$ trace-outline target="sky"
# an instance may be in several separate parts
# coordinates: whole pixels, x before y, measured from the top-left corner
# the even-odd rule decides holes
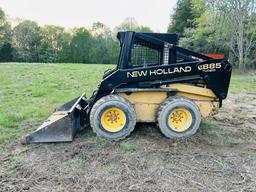
[[[112,29],[123,21],[126,17],[134,17],[139,24],[145,25],[150,27],[157,32],[166,32],[169,21],[171,11],[175,6],[176,0],[0,0],[0,6],[10,18],[14,19],[15,18],[29,19],[37,22],[41,25],[49,24],[58,25],[69,28],[81,26],[90,27],[93,22],[101,21]]]

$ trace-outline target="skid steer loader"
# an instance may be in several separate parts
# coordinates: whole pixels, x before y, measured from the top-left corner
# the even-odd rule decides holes
[[[47,119],[36,131],[22,139],[22,144],[42,142],[65,142],[72,141],[76,133],[84,127],[90,125],[95,133],[99,136],[114,140],[125,139],[134,129],[136,122],[156,122],[162,133],[168,138],[187,137],[195,134],[199,127],[202,118],[216,114],[222,105],[222,102],[227,96],[230,81],[232,66],[226,59],[215,59],[205,55],[177,46],[178,39],[178,35],[174,34],[146,33],[129,32],[119,32],[117,36],[120,42],[120,54],[117,67],[104,73],[102,80],[97,89],[88,100],[84,94],[62,106]]]

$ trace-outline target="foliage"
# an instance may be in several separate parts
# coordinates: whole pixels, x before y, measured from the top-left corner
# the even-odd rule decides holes
[[[12,55],[13,49],[11,41],[12,41],[12,33],[11,26],[8,22],[4,12],[0,7],[0,61],[12,61],[13,57]]]
[[[46,62],[57,62],[61,60],[63,58],[59,58],[61,52],[65,51],[65,45],[70,43],[71,39],[70,35],[67,33],[66,33],[64,28],[62,27],[50,25],[46,25],[41,29],[41,33],[40,52],[40,60],[42,60]]]
[[[92,38],[90,33],[87,29],[83,28],[79,28],[74,30],[74,34],[70,44],[72,57],[72,60],[77,63],[85,63],[90,62],[91,55],[92,53],[91,49],[93,45],[92,42]]]
[[[179,0],[173,14],[169,30],[171,32],[177,32],[183,35],[180,41],[181,46],[204,53],[223,53],[230,62],[241,71],[252,68],[256,68],[256,61],[253,55],[255,55],[256,29],[255,25],[256,19],[255,4],[254,0],[217,0],[213,1],[207,0]]]
[[[0,46],[2,46],[4,42],[4,38],[5,30],[6,19],[4,11],[0,8]]]
[[[193,22],[194,16],[192,12],[192,0],[178,0],[177,2],[177,6],[173,13],[171,17],[171,22],[168,28],[168,32],[173,33],[183,34],[185,29],[185,28],[189,28],[193,27]]]
[[[152,31],[149,27],[141,25],[139,25],[135,19],[136,18],[129,17],[125,19],[121,24],[116,27],[114,31],[128,31],[145,32],[152,32]]]
[[[63,27],[51,25],[39,26],[36,22],[27,20],[20,20],[16,26],[12,28],[10,23],[6,17],[4,11],[0,8],[0,62],[14,61],[21,62],[61,63],[101,63],[99,64],[115,63],[118,61],[119,49],[119,43],[115,36],[118,31],[128,30],[146,32],[153,32],[150,28],[146,26],[139,25],[134,18],[127,18],[118,26],[117,26],[113,32],[104,24],[100,22],[93,23],[91,28],[80,27],[67,30]]]
[[[228,45],[232,52],[237,58],[239,62],[239,66],[238,66],[240,71],[244,71],[248,66],[247,65],[249,57],[252,54],[253,46],[256,42],[254,40],[256,36],[255,29],[254,30],[255,22],[256,2],[253,0],[228,0],[224,2],[220,0],[216,2],[218,2],[218,8],[222,8],[224,4],[225,8],[224,11],[229,11],[226,18],[229,20],[230,24],[230,29],[231,33],[231,37],[233,40],[232,42],[228,44]]]
[[[116,38],[113,34],[109,27],[108,27],[104,24],[100,22],[97,22],[92,24],[91,32],[92,36],[92,40],[94,47],[92,51],[93,57],[92,55],[93,61],[92,59],[91,63],[114,63],[117,61],[119,52],[119,43]]]
[[[39,47],[41,39],[40,28],[36,22],[26,20],[18,24],[13,30],[13,46],[15,50],[15,56],[17,59],[17,61],[26,62],[33,62],[31,61],[39,62]]]

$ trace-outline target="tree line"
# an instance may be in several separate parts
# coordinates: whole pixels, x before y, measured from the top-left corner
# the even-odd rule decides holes
[[[149,27],[139,25],[134,18],[127,18],[112,31],[105,25],[100,22],[93,23],[90,28],[83,27],[68,29],[58,26],[51,25],[39,26],[35,21],[24,20],[20,21],[16,24],[11,23],[0,7],[0,62],[40,62],[45,63],[49,62],[64,63],[117,63],[119,52],[119,43],[116,38],[116,32],[130,30],[134,31],[153,32]],[[256,69],[256,4],[254,0],[178,0],[175,8],[172,12],[168,29],[168,33],[178,33],[180,36],[179,44],[183,47],[202,53],[223,53],[230,62],[241,71],[252,69]]]
[[[182,37],[180,41],[181,46],[204,53],[224,53],[226,58],[242,72],[249,69],[256,69],[256,12],[256,2],[253,0],[178,0],[176,7],[173,11],[170,19],[171,21],[167,31],[173,33],[179,33]]]
[[[101,63],[105,64],[117,62],[119,53],[119,43],[115,36],[118,31],[132,30],[137,31],[151,32],[152,30],[148,27],[139,25],[134,18],[127,18],[118,26],[112,31],[107,26],[100,22],[93,23],[90,28],[81,27],[77,28],[68,29],[58,26],[51,25],[39,26],[35,21],[25,20],[19,21],[13,28],[11,23],[6,16],[3,10],[0,7],[0,62],[21,62],[62,63]]]

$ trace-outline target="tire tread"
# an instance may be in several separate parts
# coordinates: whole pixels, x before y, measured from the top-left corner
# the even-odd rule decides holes
[[[160,117],[162,112],[169,103],[170,105],[170,102],[181,101],[188,102],[194,106],[196,108],[200,115],[200,119],[201,121],[201,116],[200,111],[198,107],[195,102],[190,99],[186,98],[187,97],[175,96],[171,96],[173,97],[169,97],[159,105],[159,107],[157,111],[156,118],[156,123],[158,127],[161,131],[163,133],[162,129],[159,124],[160,120],[161,122],[161,117]],[[171,139],[176,138],[176,137],[164,134],[167,137]],[[196,131],[198,128],[195,130]]]
[[[135,127],[136,121],[136,114],[134,109],[131,103],[126,99],[118,95],[111,94],[113,95],[108,95],[103,97],[96,102],[93,106],[90,113],[90,124],[94,133],[96,133],[97,136],[102,137],[104,137],[98,132],[98,128],[94,125],[93,120],[94,115],[99,106],[100,106],[105,103],[111,101],[116,101],[121,102],[127,104],[129,108],[133,111],[133,113],[135,116],[135,118],[133,118],[131,119],[132,123],[132,128],[124,135],[120,137],[116,138],[107,138],[113,140],[113,141],[117,141],[122,140],[129,136],[134,129]]]

